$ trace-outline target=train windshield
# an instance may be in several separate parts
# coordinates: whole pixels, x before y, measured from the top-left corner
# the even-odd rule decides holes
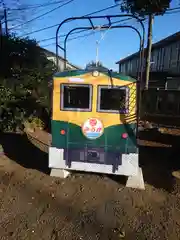
[[[61,108],[62,110],[75,111],[91,111],[91,107],[92,103],[91,101],[92,91],[92,86],[88,85],[82,85],[62,84],[61,87]]]
[[[99,88],[98,92],[99,96],[98,111],[101,112],[108,112],[123,113],[127,113],[128,111],[128,89],[124,87],[114,87],[110,88],[106,86],[99,86]]]

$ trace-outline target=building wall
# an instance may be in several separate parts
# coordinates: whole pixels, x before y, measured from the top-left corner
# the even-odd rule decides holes
[[[47,59],[51,61],[56,65],[56,57],[52,56],[47,56]],[[63,71],[64,67],[64,62],[59,60],[59,65],[58,63],[59,66],[57,67],[61,70],[59,71]]]
[[[60,71],[64,71],[64,60],[60,58],[59,59],[58,64],[58,68]],[[66,66],[69,70],[73,70],[78,69],[76,68],[72,65],[68,63],[67,62]],[[47,56],[47,59],[53,61],[56,66],[56,57],[54,56]]]
[[[157,48],[152,50],[151,61],[151,71],[162,72],[180,73],[180,39],[175,42],[163,47]],[[122,72],[128,74],[132,74],[132,75],[136,74],[138,68],[139,58],[140,57],[136,56],[130,60],[125,61],[124,63],[120,63],[119,66],[119,72]]]

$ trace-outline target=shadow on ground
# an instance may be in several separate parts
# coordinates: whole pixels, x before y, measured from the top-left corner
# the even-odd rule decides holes
[[[152,130],[143,132],[140,136],[140,140],[150,141],[153,143],[158,143],[158,145],[164,144],[171,145],[171,147],[167,147],[141,146],[139,148],[139,163],[141,168],[142,168],[144,180],[147,184],[154,186],[156,188],[160,188],[172,193],[174,189],[176,183],[177,185],[177,179],[173,177],[172,172],[180,170],[180,136],[174,136],[167,134],[162,134],[156,130]],[[117,176],[110,177],[117,182],[121,183],[125,183],[127,179]]]
[[[149,147],[140,146],[140,165],[142,168],[145,181],[149,184],[157,188],[162,188],[168,191],[172,191],[174,187],[176,180],[172,175],[172,172],[175,171],[180,170],[180,145],[179,147],[180,138],[179,136],[175,136],[168,134],[163,134],[156,130],[150,130],[146,132],[140,134],[140,139],[145,140],[153,141],[156,143],[171,145],[171,147],[155,147],[147,146]]]
[[[175,183],[177,183],[177,180],[173,177],[172,172],[175,171],[180,170],[180,161],[178,158],[179,152],[178,155],[175,149],[167,148],[144,147],[143,147],[140,147],[139,152],[139,163],[142,170],[145,183],[146,183],[154,187],[159,189],[163,189],[171,193],[174,189]],[[127,180],[127,177],[122,176],[110,175],[109,177],[113,180],[121,184],[125,185]]]
[[[29,168],[38,170],[44,173],[49,174],[50,172],[48,166],[48,154],[42,151],[33,145],[24,134],[6,133],[0,135],[0,143],[3,147],[5,155],[22,166],[26,168]]]
[[[164,136],[164,142],[174,145],[170,148],[164,147],[149,147],[141,146],[140,149],[139,159],[142,169],[145,182],[157,188],[161,188],[167,191],[172,191],[175,183],[175,179],[172,175],[172,171],[180,170],[180,159],[179,137],[174,138],[170,137],[168,141],[168,136]],[[24,167],[38,170],[49,175],[50,171],[48,165],[48,154],[42,151],[29,141],[26,135],[16,134],[12,133],[0,134],[0,144],[2,144],[5,154],[11,159]],[[126,183],[126,179],[124,176],[120,176],[108,175],[111,179],[119,183],[124,184]],[[145,140],[148,140],[148,136],[152,140],[153,137],[147,134]],[[105,175],[97,174],[103,177]],[[157,138],[154,136],[155,140]],[[160,137],[163,139],[163,136]]]
[[[144,131],[140,131],[139,134],[139,139],[141,140],[145,140],[154,142],[162,144],[173,145],[173,146],[177,144],[180,139],[180,136],[168,134],[162,133],[159,131],[157,131],[159,130],[155,128],[153,129],[149,129]]]
[[[172,175],[172,171],[176,168],[176,164],[172,158],[173,152],[173,150],[169,148],[165,148],[145,147],[140,147],[140,158],[139,156],[140,165],[142,169],[145,182],[157,188],[161,188],[167,191],[171,192],[173,190],[174,182],[175,184],[174,179]]]

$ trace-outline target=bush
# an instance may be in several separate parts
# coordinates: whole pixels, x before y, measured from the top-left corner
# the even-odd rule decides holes
[[[30,129],[35,130],[37,128],[42,130],[43,128],[44,130],[45,124],[41,119],[40,119],[36,117],[30,117],[29,119],[25,120],[23,124],[26,129]]]
[[[34,119],[33,122],[42,127],[49,125],[51,108],[50,101],[50,90],[49,83],[52,79],[53,74],[55,70],[53,63],[47,59],[41,48],[38,47],[35,41],[27,39],[22,39],[12,36],[8,37],[2,37],[1,61],[0,66],[0,131],[16,131],[17,128],[23,129],[24,125],[24,122]]]

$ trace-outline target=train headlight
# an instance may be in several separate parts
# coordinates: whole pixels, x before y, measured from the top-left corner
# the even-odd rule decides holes
[[[99,75],[99,71],[96,70],[92,72],[92,74],[94,77],[98,77]]]

